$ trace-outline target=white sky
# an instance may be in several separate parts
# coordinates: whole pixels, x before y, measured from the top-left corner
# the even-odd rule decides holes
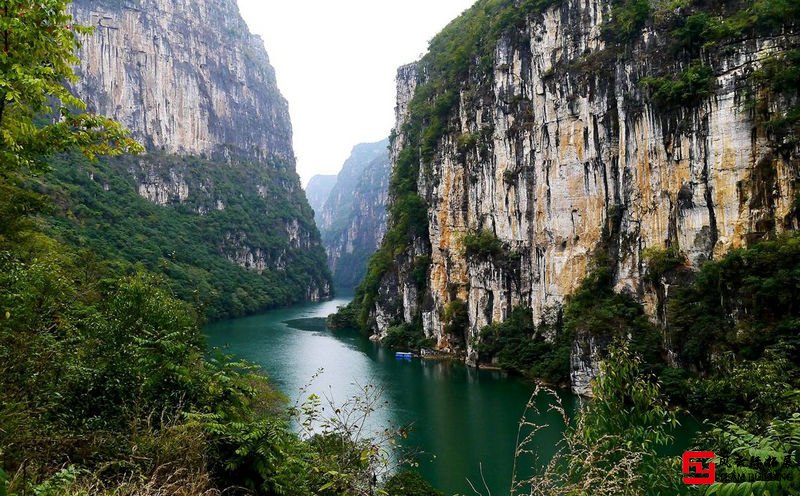
[[[395,77],[398,66],[417,60],[427,49],[428,41],[448,23],[476,1],[473,0],[238,0],[242,14],[253,32],[263,37],[272,64],[276,71],[279,88],[288,101],[294,130],[294,144],[298,162],[297,168],[304,186],[314,174],[337,174],[354,144],[378,141],[388,136],[394,123]]]

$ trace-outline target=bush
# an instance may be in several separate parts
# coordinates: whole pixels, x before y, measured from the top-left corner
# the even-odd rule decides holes
[[[644,251],[643,256],[647,269],[645,280],[653,284],[657,284],[666,275],[685,265],[687,261],[685,257],[680,251],[673,247],[665,249],[650,249]]]
[[[683,108],[696,106],[712,95],[715,78],[714,71],[709,67],[700,63],[695,63],[679,74],[676,78],[660,77],[643,78],[641,82],[650,92],[651,97],[654,103],[663,110],[674,111]]]
[[[338,307],[337,312],[328,316],[326,320],[326,325],[331,329],[337,330],[338,329],[358,329],[358,311],[354,304],[350,302],[350,304]]]
[[[771,420],[766,426],[758,431],[750,430],[734,422],[727,422],[716,428],[703,438],[705,445],[712,445],[718,460],[718,478],[726,482],[719,482],[709,488],[708,494],[727,494],[737,496],[749,496],[753,494],[787,495],[800,493],[800,411],[786,417]]]
[[[732,352],[737,358],[753,360],[759,358],[768,347],[784,342],[791,359],[800,361],[798,336],[800,332],[800,296],[795,288],[800,287],[800,235],[788,234],[775,240],[759,242],[746,249],[733,250],[720,260],[705,263],[692,284],[676,291],[668,303],[669,339],[674,343],[682,363],[710,373],[712,355]]]
[[[465,253],[468,258],[491,259],[495,259],[501,257],[505,252],[505,248],[503,242],[492,232],[488,230],[481,230],[481,231],[468,233],[464,238],[464,245]]]
[[[560,413],[565,432],[554,459],[528,480],[514,481],[515,485],[531,496],[562,496],[582,494],[597,496],[636,496],[646,494],[675,494],[683,490],[679,485],[678,471],[674,460],[664,456],[662,451],[669,447],[673,439],[670,432],[678,423],[675,413],[670,410],[661,396],[659,387],[643,368],[641,361],[623,345],[610,347],[608,358],[601,363],[601,373],[592,386],[593,396],[579,412],[576,419],[569,418],[557,395],[549,392],[554,401],[548,410]],[[520,426],[520,443],[517,448],[518,464],[523,453],[538,454],[536,448],[541,427],[523,417]],[[527,408],[535,409],[536,401],[532,398]]]
[[[382,489],[388,496],[443,496],[442,492],[435,490],[418,472],[405,471],[391,476]]]
[[[551,342],[546,341],[543,336],[551,332],[545,325],[537,329],[534,324],[531,310],[524,307],[515,307],[506,321],[489,325],[482,329],[477,347],[481,361],[497,360],[497,365],[508,370],[537,379],[542,379],[555,384],[566,384],[569,380],[569,362],[572,340],[559,329],[554,329],[555,339]]]
[[[424,333],[420,324],[412,324],[407,323],[391,327],[387,330],[387,335],[382,341],[383,345],[391,349],[401,351],[408,351],[412,350],[418,352],[421,348],[430,347],[431,343],[426,339]]]
[[[626,43],[639,34],[649,19],[651,12],[650,4],[649,0],[623,0],[615,3],[612,8],[609,21],[604,24],[602,28],[602,35],[605,40],[617,43]]]
[[[609,268],[599,266],[584,280],[578,290],[570,296],[565,307],[564,322],[566,333],[571,336],[599,336],[610,342],[619,338],[630,339],[631,350],[643,358],[646,364],[651,367],[663,362],[660,332],[648,319],[641,304],[628,295],[616,293],[612,288],[613,279]]]
[[[467,303],[457,298],[446,305],[444,311],[442,318],[444,325],[444,332],[450,336],[455,338],[459,341],[464,341],[469,330],[470,323]]]

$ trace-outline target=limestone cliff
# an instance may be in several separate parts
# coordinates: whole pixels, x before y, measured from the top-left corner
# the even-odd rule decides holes
[[[327,253],[329,266],[332,270],[335,287],[351,292],[364,276],[368,260],[380,244],[386,231],[386,205],[390,172],[388,139],[375,143],[356,145],[337,178],[336,184],[331,190],[319,216],[318,223]]]
[[[251,34],[234,0],[212,1],[177,0],[78,0],[73,3],[73,12],[78,22],[94,27],[95,33],[86,40],[80,54],[78,93],[88,97],[95,110],[122,122],[149,148],[173,153],[266,160],[275,157],[287,160],[287,167],[293,159],[291,127],[287,104],[278,90],[275,75],[261,39]]]
[[[275,289],[275,294],[249,288],[259,296],[239,298],[268,305],[330,296],[332,284],[323,264],[324,254],[311,212],[296,173],[288,105],[280,93],[262,39],[251,34],[234,0],[76,0],[71,8],[77,22],[94,27],[94,33],[84,38],[74,91],[90,104],[90,109],[121,121],[149,151],[143,156],[110,161],[109,167],[133,180],[139,195],[158,205],[174,209],[176,217],[185,216],[186,222],[196,223],[199,216],[209,228],[208,242],[218,256],[265,277]],[[258,305],[253,302],[244,311],[254,311]],[[237,289],[247,294],[247,287]]]
[[[323,208],[333,188],[336,184],[337,179],[337,175],[315,175],[310,180],[305,189],[306,195],[310,205],[315,213],[315,220],[319,228],[322,219],[321,216]]]
[[[633,295],[657,321],[659,299],[670,287],[654,288],[644,283],[646,250],[670,247],[679,250],[693,267],[753,240],[797,227],[796,198],[799,170],[797,141],[773,132],[758,109],[747,102],[764,92],[752,78],[765,63],[798,46],[798,33],[791,23],[764,36],[754,31],[725,40],[718,49],[670,51],[671,30],[689,11],[655,11],[655,21],[644,22],[623,42],[613,42],[607,33],[615,12],[607,0],[563,0],[543,9],[529,9],[517,23],[500,30],[486,52],[470,54],[470,69],[449,82],[453,102],[430,154],[422,152],[413,190],[424,204],[427,226],[421,235],[403,227],[411,235],[401,253],[394,252],[374,293],[367,298],[368,324],[380,335],[392,324],[421,320],[426,336],[434,338],[440,348],[465,352],[468,360],[475,361],[480,329],[489,323],[505,320],[515,306],[529,307],[536,322],[557,319],[566,298],[581,284],[600,246],[612,253],[615,290]],[[402,68],[398,74],[397,124],[392,156],[396,174],[405,166],[412,134],[431,128],[445,115],[435,107],[417,124],[421,102],[433,102],[436,53],[419,63]],[[573,389],[584,393],[596,368],[598,341],[591,336],[577,336],[571,361]],[[711,72],[701,91],[668,99],[656,89],[678,83],[697,66]],[[456,299],[466,303],[469,321],[465,336],[455,338],[445,332],[444,309]],[[503,255],[471,257],[464,242],[467,235],[486,231],[502,243]],[[766,99],[761,111],[777,112],[793,103],[791,97]],[[432,50],[459,36],[454,25],[432,44]],[[421,260],[428,264],[423,285],[414,280],[415,265]],[[484,1],[466,13],[477,18]],[[470,17],[463,18],[461,29],[471,29]],[[397,205],[400,199],[394,188],[390,204]]]

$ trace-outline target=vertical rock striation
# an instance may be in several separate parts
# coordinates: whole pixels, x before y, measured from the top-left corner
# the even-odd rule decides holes
[[[77,22],[96,28],[83,42],[74,91],[92,105],[90,109],[124,123],[149,151],[143,157],[110,162],[117,172],[133,178],[140,195],[156,204],[176,209],[176,215],[184,215],[188,205],[197,216],[206,216],[214,238],[208,240],[221,257],[279,282],[277,288],[279,295],[260,298],[279,304],[305,298],[315,300],[331,295],[330,277],[323,268],[324,254],[314,220],[296,173],[288,105],[280,93],[262,39],[251,34],[234,0],[75,0],[71,7]]]
[[[694,268],[752,240],[797,227],[794,212],[799,168],[797,144],[777,142],[745,101],[753,89],[749,78],[765,59],[788,47],[798,47],[798,37],[788,29],[779,36],[749,37],[727,43],[724,49],[701,55],[714,72],[710,95],[693,104],[670,110],[653,102],[642,82],[657,73],[681,74],[686,62],[658,50],[668,42],[666,33],[647,28],[621,53],[614,53],[601,34],[610,10],[610,2],[599,0],[564,0],[504,32],[493,47],[491,68],[484,76],[472,71],[469,78],[452,83],[458,100],[430,161],[421,165],[416,187],[427,207],[428,235],[413,238],[384,275],[368,315],[373,332],[383,335],[390,325],[421,318],[426,336],[435,338],[440,348],[463,351],[474,361],[481,327],[505,319],[516,306],[530,307],[536,322],[556,320],[567,298],[588,274],[593,256],[602,245],[612,253],[615,289],[635,296],[655,320],[658,295],[642,281],[647,268],[642,253],[651,248],[677,247]],[[394,164],[406,145],[410,104],[417,88],[426,82],[427,74],[411,64],[398,72],[397,125],[392,157]],[[592,337],[579,336],[572,351],[573,388],[584,393],[596,368],[597,343]],[[460,343],[444,332],[443,310],[456,299],[467,303],[470,327]],[[488,231],[503,244],[503,255],[469,256],[464,241],[468,234]],[[413,263],[421,257],[431,257],[423,296],[412,281]]]

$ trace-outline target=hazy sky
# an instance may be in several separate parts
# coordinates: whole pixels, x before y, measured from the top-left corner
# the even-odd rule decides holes
[[[243,16],[253,32],[263,37],[272,63],[276,71],[279,88],[288,101],[294,130],[294,142],[299,171],[304,185],[314,174],[336,174],[351,150],[356,143],[378,141],[388,136],[394,122],[395,88],[396,69],[401,65],[415,61],[426,51],[428,41],[448,23],[472,4],[474,0],[238,0]]]

